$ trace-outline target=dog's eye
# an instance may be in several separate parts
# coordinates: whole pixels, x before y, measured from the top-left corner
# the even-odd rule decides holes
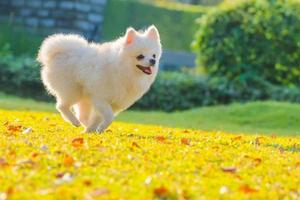
[[[138,59],[136,60],[140,60],[144,59],[145,56],[141,54],[136,57]]]
[[[153,58],[156,58],[156,56],[157,55],[153,54]]]

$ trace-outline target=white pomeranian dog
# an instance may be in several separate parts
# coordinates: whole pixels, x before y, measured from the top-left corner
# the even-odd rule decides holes
[[[42,65],[41,75],[43,82],[50,94],[56,97],[56,107],[64,119],[77,127],[81,125],[85,126],[85,132],[102,132],[110,125],[117,114],[130,106],[147,92],[154,80],[158,71],[159,61],[162,52],[159,33],[156,27],[153,25],[144,31],[137,32],[132,28],[128,28],[125,35],[114,41],[101,44],[89,43],[83,38],[77,35],[73,35],[55,34],[45,39],[40,48],[37,59]]]

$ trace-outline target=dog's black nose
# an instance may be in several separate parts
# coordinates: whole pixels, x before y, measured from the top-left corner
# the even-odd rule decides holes
[[[155,65],[156,61],[155,59],[150,59],[149,61],[152,66]]]

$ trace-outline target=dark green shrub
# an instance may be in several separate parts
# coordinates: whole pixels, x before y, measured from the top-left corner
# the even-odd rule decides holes
[[[38,34],[39,33],[34,33],[30,32],[23,27],[13,24],[13,22],[7,22],[9,21],[5,22],[1,22],[0,25],[0,47],[2,47],[7,44],[10,44],[10,47],[14,55],[28,55],[33,57],[36,56],[39,47],[44,37],[43,36]]]
[[[204,16],[199,21],[199,29],[196,35],[194,43],[194,48],[197,52],[198,56],[198,64],[204,67],[207,72],[212,76],[225,77],[230,80],[238,80],[243,83],[250,80],[254,77],[258,77],[274,84],[290,85],[299,85],[300,81],[300,5],[299,1],[285,0],[249,0],[240,2],[233,5],[225,4]]]
[[[272,87],[270,91],[270,99],[278,101],[282,101],[297,102],[299,103],[300,101],[300,88],[295,88],[277,87]]]
[[[210,88],[214,91],[212,96],[214,96],[212,98],[216,100],[216,101],[218,105],[218,102],[226,103],[235,102],[243,102],[257,100],[265,100],[270,98],[270,88],[274,86],[273,85],[261,79],[257,78],[253,78],[244,82],[240,82],[239,80],[229,80],[226,78],[210,78],[209,83]]]
[[[0,90],[8,93],[12,93],[16,95],[23,96],[29,96],[33,98],[45,100],[49,99],[49,96],[47,96],[40,79],[40,69],[38,63],[31,57],[27,56],[23,56],[17,57],[13,56],[9,48],[9,45],[5,45],[0,52]]]
[[[234,102],[241,102],[261,100],[274,100],[296,102],[300,102],[300,88],[289,88],[280,86],[276,86],[262,79],[256,78],[242,83],[239,81],[231,81],[225,78],[218,79],[214,78],[201,77],[193,75],[176,72],[161,72],[148,93],[132,107],[134,108],[141,109],[163,110],[166,111],[182,110],[197,107],[210,105],[227,104]]]
[[[207,105],[211,104],[210,94],[205,79],[200,77],[176,72],[163,72],[158,75],[158,77],[148,93],[139,101],[134,105],[134,108],[145,109],[156,109],[168,111],[187,109],[197,106],[203,105]]]
[[[103,33],[103,40],[109,40],[114,39],[121,35],[125,31],[127,27],[131,26],[137,29],[141,29],[153,24],[157,26],[160,32],[162,41],[164,48],[175,50],[185,50],[190,51],[190,44],[197,27],[195,24],[195,19],[201,16],[207,9],[203,8],[199,6],[195,7],[179,8],[177,7],[172,9],[167,5],[157,5],[143,3],[130,0],[109,0],[105,9]]]

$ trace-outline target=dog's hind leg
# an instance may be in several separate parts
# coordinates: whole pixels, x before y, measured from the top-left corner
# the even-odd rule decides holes
[[[102,119],[98,112],[94,111],[95,110],[92,110],[90,118],[88,125],[85,129],[84,132],[87,133],[96,132],[98,127],[101,122],[101,118]]]
[[[68,102],[58,101],[56,105],[57,110],[58,110],[64,119],[72,124],[77,127],[81,126],[80,125],[80,123],[73,113],[72,114],[71,108],[73,104],[73,103]]]
[[[113,110],[112,109],[110,105],[102,101],[96,101],[92,103],[95,110],[94,115],[94,116],[92,119],[92,123],[86,128],[85,132],[95,132],[102,133],[112,122],[114,118]],[[101,118],[102,119],[102,123],[101,120]],[[101,125],[100,123],[101,122]]]
[[[86,100],[82,100],[77,103],[75,109],[76,107],[76,112],[77,118],[80,122],[80,123],[86,127],[89,125],[89,120],[91,116],[92,112],[92,106],[89,100],[85,99]]]

